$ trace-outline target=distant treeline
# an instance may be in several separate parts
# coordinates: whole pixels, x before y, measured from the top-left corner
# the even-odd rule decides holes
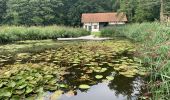
[[[81,25],[81,14],[83,13],[98,12],[107,12],[118,11],[125,12],[128,16],[129,21],[132,22],[137,22],[150,21],[159,20],[161,4],[161,1],[164,1],[164,11],[169,9],[170,5],[167,0],[0,0],[0,24],[19,25],[29,25],[27,26],[36,25],[50,25],[55,24],[66,25],[77,26]]]

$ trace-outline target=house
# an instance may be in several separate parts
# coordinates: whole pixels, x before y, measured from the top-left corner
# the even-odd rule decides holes
[[[98,32],[103,28],[110,25],[118,25],[125,24],[127,22],[127,18],[125,14],[123,13],[117,13],[114,12],[110,13],[86,13],[82,14],[81,22],[83,23],[83,28],[89,31],[96,32]]]

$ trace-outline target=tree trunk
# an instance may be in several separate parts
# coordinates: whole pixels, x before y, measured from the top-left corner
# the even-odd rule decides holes
[[[163,0],[160,0],[161,7],[160,10],[160,21],[161,23],[164,22],[164,12],[163,8],[164,8],[163,4]]]

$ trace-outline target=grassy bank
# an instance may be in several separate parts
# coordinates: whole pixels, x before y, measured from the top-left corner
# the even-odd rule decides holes
[[[0,43],[4,43],[16,41],[29,40],[35,40],[52,39],[56,39],[62,37],[77,37],[90,34],[90,33],[85,30],[80,28],[76,28],[61,26],[45,26],[47,27],[39,26],[28,27],[20,26],[1,26],[0,29]]]
[[[147,65],[149,65],[150,72],[149,73],[149,80],[148,84],[149,90],[150,93],[146,95],[151,95],[151,96],[153,100],[168,100],[169,97],[170,99],[170,27],[168,27],[159,23],[155,23],[149,23],[135,24],[131,24],[119,27],[109,28],[105,29],[101,31],[101,36],[124,36],[136,42],[138,42],[141,44],[140,47],[139,54],[142,58],[144,63]]]

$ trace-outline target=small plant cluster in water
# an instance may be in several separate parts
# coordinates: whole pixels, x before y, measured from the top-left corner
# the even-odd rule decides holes
[[[145,69],[141,65],[140,59],[132,56],[135,51],[134,45],[130,42],[125,40],[120,40],[118,41],[104,41],[98,42],[94,41],[84,42],[73,42],[58,48],[59,49],[45,50],[43,52],[35,53],[22,53],[18,54],[13,57],[9,54],[8,56],[1,56],[0,59],[1,66],[0,73],[0,99],[8,99],[10,98],[15,100],[20,99],[32,98],[36,99],[38,97],[43,97],[43,93],[49,91],[54,92],[51,98],[58,98],[58,94],[62,94],[62,91],[66,91],[75,90],[79,89],[83,91],[90,88],[91,86],[103,81],[107,81],[108,82],[114,80],[116,75],[121,75],[124,77],[132,78],[141,75],[145,75]]]

